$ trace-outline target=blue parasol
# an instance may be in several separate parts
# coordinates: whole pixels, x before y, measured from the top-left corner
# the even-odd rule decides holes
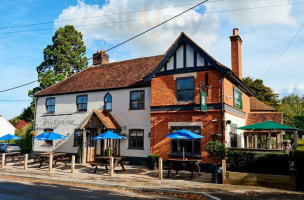
[[[8,134],[5,135],[1,137],[0,136],[0,140],[18,140],[23,138],[14,135]]]
[[[101,134],[93,138],[95,140],[111,139],[124,139],[127,137],[123,136],[122,136],[118,134],[111,131],[107,131],[107,132]]]
[[[42,141],[49,140],[56,140],[65,139],[66,137],[66,136],[53,132],[44,132],[40,134],[39,135],[34,137],[34,139]],[[46,146],[46,151],[47,149],[47,144]],[[53,146],[52,147],[53,149]]]
[[[165,136],[172,139],[183,139],[187,140],[196,139],[200,139],[204,137],[204,136],[199,135],[187,130],[183,129],[184,130],[179,130],[174,132],[167,135]],[[184,144],[183,147],[183,160],[185,159],[185,155]]]
[[[124,136],[122,136],[118,134],[111,131],[107,131],[107,132],[101,134],[93,138],[93,140],[97,140],[112,139],[119,139],[119,140],[127,138]],[[109,151],[109,157],[111,153],[110,154],[111,148],[111,142],[110,144],[109,149],[108,153]]]
[[[38,135],[39,136],[34,137],[34,139],[39,140],[54,140],[65,139],[66,137],[66,136],[53,132],[44,132]]]

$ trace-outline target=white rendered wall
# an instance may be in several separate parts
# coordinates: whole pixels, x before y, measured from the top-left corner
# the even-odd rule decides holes
[[[15,133],[15,128],[5,117],[1,116],[0,117],[0,137],[6,135],[6,134],[10,134],[14,135]]]
[[[46,128],[54,129],[54,132],[67,136],[67,139],[60,141],[54,141],[54,151],[61,152],[76,153],[78,148],[79,147],[73,147],[74,139],[74,130],[79,128],[83,122],[93,109],[103,109],[104,101],[104,96],[108,91],[112,96],[112,109],[111,114],[124,129],[121,131],[129,135],[129,129],[144,129],[144,150],[138,150],[128,149],[128,137],[124,140],[121,141],[121,147],[120,156],[147,157],[150,152],[150,138],[148,137],[150,132],[150,98],[151,92],[149,87],[145,88],[126,89],[107,91],[103,91],[83,93],[48,96],[51,97],[55,97],[55,111],[54,115],[45,115],[46,110],[45,103],[47,97],[39,97],[37,101],[37,105],[35,129],[38,133],[42,133]],[[129,110],[130,98],[130,90],[145,90],[145,110]],[[81,111],[77,112],[76,103],[76,96],[81,94],[88,95],[87,111]],[[45,142],[35,140],[33,148],[34,151],[46,151]],[[54,120],[60,120],[55,123],[54,125]]]
[[[230,114],[226,112],[224,113],[225,121],[226,121],[230,120],[231,122],[232,123],[237,125],[237,127],[245,126],[246,120],[246,119]],[[244,140],[244,135],[243,130],[236,129],[237,133],[237,143],[239,148],[243,148],[245,147]],[[226,147],[230,147],[230,128],[231,128],[230,125],[225,123],[226,124],[225,131],[225,141]]]

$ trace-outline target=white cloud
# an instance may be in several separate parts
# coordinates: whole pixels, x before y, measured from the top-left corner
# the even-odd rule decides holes
[[[187,14],[160,27],[110,52],[110,60],[115,61],[135,57],[148,56],[165,53],[180,33],[183,31],[218,60],[229,67],[230,63],[230,36],[234,27],[238,27],[243,41],[243,76],[250,76],[258,79],[271,65],[286,46],[297,30],[299,26],[296,19],[300,19],[303,14],[301,5],[272,6],[292,3],[292,1],[286,0],[225,0],[223,1],[210,1],[196,10],[192,10]],[[105,39],[105,49],[111,47],[179,13],[192,6],[176,6],[189,3],[182,0],[170,1],[156,0],[152,1],[146,0],[109,0],[103,6],[87,4],[78,0],[78,4],[64,9],[55,21],[54,25],[56,29],[67,24],[72,24],[83,33],[85,42],[89,50],[95,52],[101,48],[101,39]],[[273,88],[276,92],[281,94],[286,86],[302,80],[300,76],[304,70],[298,68],[302,55],[296,52],[303,52],[299,47],[302,40],[296,40],[266,75],[262,77],[267,85]],[[255,8],[229,12],[217,12],[225,10],[235,10],[241,8]],[[85,17],[84,19],[63,22],[59,21]],[[151,11],[141,12],[130,12],[144,9]],[[116,13],[125,13],[118,15],[112,15]],[[159,10],[150,9],[163,8]],[[204,11],[208,13],[202,15]],[[297,38],[301,37],[300,33]]]
[[[277,1],[271,0],[230,0],[226,1],[221,1],[212,3],[208,9],[209,12],[215,11],[230,10],[239,10],[230,12],[232,11],[225,12],[231,22],[238,25],[253,26],[265,25],[280,24],[295,26],[297,24],[295,18],[291,16],[292,5],[290,5],[291,1],[289,0],[281,0]],[[240,10],[244,8],[254,8],[252,9],[248,9]]]
[[[291,84],[287,87],[282,89],[281,88],[280,97],[288,96],[287,95],[295,94],[301,96],[303,96],[304,94],[304,81],[302,82],[300,82],[295,84]]]
[[[174,1],[168,1],[156,0],[152,2],[148,0],[128,0],[122,1],[116,0],[112,0],[102,7],[95,5],[89,5],[80,0],[76,6],[71,6],[64,10],[55,21],[55,28],[69,23],[74,25],[79,30],[83,33],[85,42],[88,47],[92,46],[96,40],[104,39],[109,47],[119,43],[138,34],[183,11],[192,5],[180,7],[176,7],[176,5],[182,5],[186,3],[182,0]],[[206,48],[217,39],[217,32],[219,29],[219,20],[217,15],[202,15],[195,10],[191,10],[184,16],[182,16],[134,40],[120,48],[126,50],[137,57],[142,56],[147,56],[164,53],[181,32],[183,31],[196,41],[201,45]],[[77,18],[87,18],[79,20],[69,21],[61,23],[60,21],[67,20]],[[130,13],[130,11],[144,10],[150,10],[151,11],[137,12]],[[113,13],[126,13],[114,16]],[[166,8],[160,9],[154,10],[157,8]],[[98,25],[90,25],[92,24],[100,24]],[[104,16],[102,17],[95,17],[97,16]]]

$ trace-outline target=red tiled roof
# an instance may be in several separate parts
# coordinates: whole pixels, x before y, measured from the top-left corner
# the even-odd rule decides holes
[[[109,129],[121,129],[121,126],[119,124],[111,114],[110,112],[102,110],[94,109],[88,116],[84,121],[81,126],[81,128],[87,127],[86,126],[93,115],[95,114],[106,128]]]
[[[254,97],[250,97],[250,110],[253,111],[275,111],[277,110],[273,108],[260,101]]]
[[[44,96],[49,95],[70,93],[100,90],[115,88],[122,88],[135,86],[145,84],[143,80],[144,77],[151,73],[151,72],[162,59],[163,55],[157,55],[159,56],[146,57],[116,62],[105,64],[98,66],[92,66],[54,85],[49,87],[42,91],[37,93],[35,96]]]
[[[110,112],[105,111],[101,110],[97,110],[95,109],[94,111],[95,113],[105,126],[106,127],[109,129],[121,129],[121,127],[115,119],[110,113]]]

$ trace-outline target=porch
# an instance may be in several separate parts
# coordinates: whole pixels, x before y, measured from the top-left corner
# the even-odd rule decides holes
[[[114,140],[110,139],[104,140],[93,140],[93,138],[109,130],[117,133],[121,133],[121,128],[119,124],[109,112],[102,110],[94,109],[88,116],[84,121],[80,127],[82,134],[82,162],[84,163],[94,161],[95,155],[106,156],[107,154],[107,147],[111,145],[112,152],[114,156],[118,156],[120,153],[120,140]]]

